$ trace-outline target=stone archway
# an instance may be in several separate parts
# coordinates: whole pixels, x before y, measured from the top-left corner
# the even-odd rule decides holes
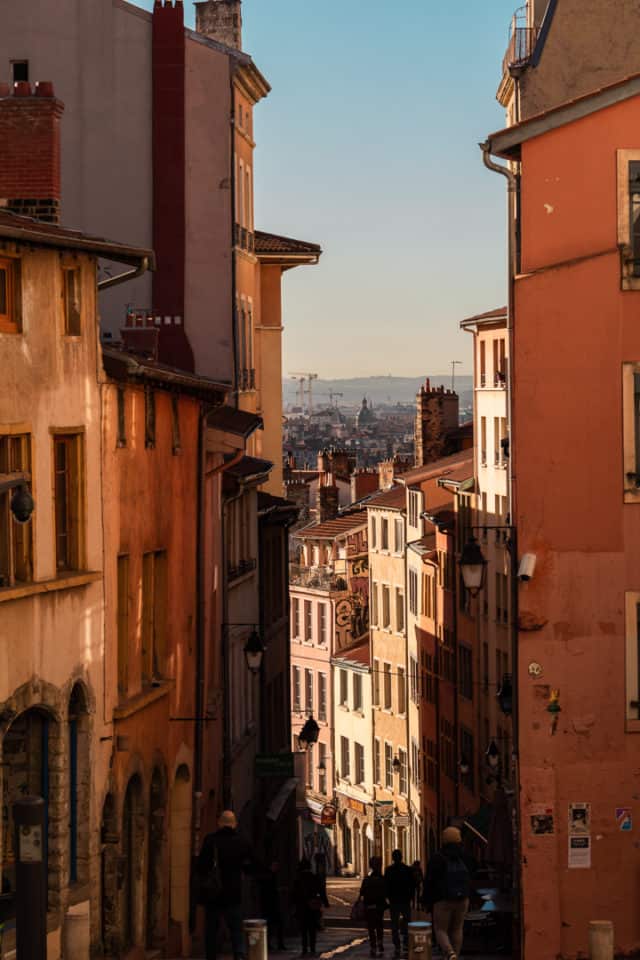
[[[145,835],[144,795],[141,778],[136,774],[130,780],[127,787],[123,808],[120,857],[121,869],[118,879],[119,887],[119,917],[121,929],[121,939],[123,953],[135,946],[144,946],[144,926],[143,922],[145,901],[144,893]]]
[[[147,913],[147,925],[146,944],[148,949],[155,949],[163,946],[166,936],[164,925],[165,917],[165,896],[164,871],[167,810],[166,781],[163,772],[156,767],[153,773],[150,788],[148,834]]]
[[[177,770],[171,794],[170,829],[170,919],[180,945],[181,955],[187,949],[190,897],[191,822],[192,816],[191,781],[189,768],[183,763]]]

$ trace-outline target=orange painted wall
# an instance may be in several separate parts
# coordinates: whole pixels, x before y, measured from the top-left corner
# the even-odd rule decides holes
[[[516,284],[514,375],[514,491],[520,555],[530,551],[538,555],[534,579],[519,586],[520,624],[519,643],[520,757],[524,912],[526,960],[586,955],[589,919],[610,919],[615,923],[617,949],[626,952],[640,948],[640,916],[633,906],[640,892],[638,832],[621,833],[615,819],[616,807],[632,807],[637,825],[640,817],[640,739],[625,730],[625,590],[640,590],[640,513],[635,505],[623,504],[621,365],[640,358],[640,292],[621,292],[616,223],[616,149],[640,147],[640,101],[636,98],[523,145],[522,208],[523,272],[612,249],[613,253],[519,279]],[[592,803],[592,869],[568,869],[568,809],[575,801]],[[555,835],[534,836],[530,818],[540,806],[554,809]],[[561,712],[555,734],[547,707],[551,688],[559,689]],[[532,680],[527,667],[540,663],[543,676]]]

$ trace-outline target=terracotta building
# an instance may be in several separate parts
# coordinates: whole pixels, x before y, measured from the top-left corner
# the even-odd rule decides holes
[[[512,301],[509,321],[512,403],[509,481],[518,540],[518,560],[525,575],[518,582],[517,744],[520,756],[520,829],[525,957],[584,956],[590,919],[614,922],[616,952],[630,954],[640,948],[640,925],[627,897],[636,883],[637,857],[631,841],[637,808],[638,728],[638,527],[637,460],[639,339],[636,325],[639,251],[635,227],[640,150],[636,133],[640,110],[640,79],[633,77],[556,107],[491,136],[486,150],[508,161],[520,175],[516,226],[522,244],[511,252]],[[589,193],[589,214],[585,217],[582,199]]]
[[[120,264],[119,273],[143,272],[154,260],[150,251],[97,239],[60,226],[60,119],[64,110],[50,83],[21,83],[9,97],[6,86],[0,88],[0,194],[6,207],[0,216],[0,364],[4,373],[0,390],[0,630],[4,658],[0,672],[0,789],[2,801],[0,921],[6,950],[12,950],[11,918],[15,915],[15,860],[12,803],[27,793],[44,796],[47,831],[45,851],[48,861],[48,957],[59,958],[68,914],[81,926],[86,948],[100,942],[101,801],[115,744],[111,723],[109,682],[106,676],[103,501],[105,486],[102,459],[101,409],[103,397],[97,304],[98,257]],[[29,213],[28,219],[9,212]]]

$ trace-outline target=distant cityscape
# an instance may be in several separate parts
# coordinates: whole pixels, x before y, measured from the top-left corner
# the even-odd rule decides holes
[[[415,453],[416,399],[426,381],[436,390],[450,391],[453,385],[459,398],[459,425],[473,418],[473,381],[471,376],[457,376],[453,382],[451,375],[432,376],[426,379],[386,376],[340,380],[321,380],[313,373],[292,375],[283,382],[284,422],[284,456],[295,459],[298,468],[315,468],[318,453],[327,448],[338,446],[349,453],[355,468],[376,467],[381,461],[398,457],[405,458],[413,464]]]

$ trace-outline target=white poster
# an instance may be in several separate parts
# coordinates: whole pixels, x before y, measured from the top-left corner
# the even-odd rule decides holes
[[[569,869],[591,869],[591,836],[569,836],[569,842],[568,865]]]

